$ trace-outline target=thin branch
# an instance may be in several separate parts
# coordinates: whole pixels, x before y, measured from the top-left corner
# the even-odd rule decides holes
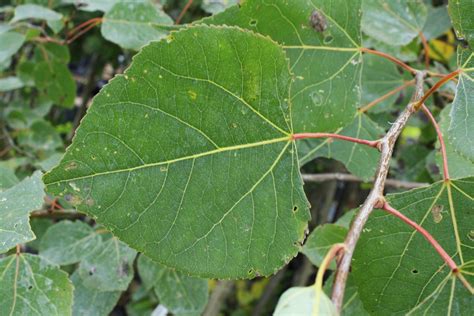
[[[379,51],[366,48],[361,47],[363,48],[359,49],[363,52],[371,54],[380,56],[389,60],[397,64],[408,71],[413,74],[416,74],[418,70],[415,69],[398,59],[390,55]]]
[[[359,109],[359,112],[363,113],[367,111],[379,103],[383,101],[389,97],[401,91],[407,87],[412,85],[416,82],[413,80],[411,80],[406,82],[402,85],[390,91],[384,95],[376,99]]]
[[[419,34],[423,47],[424,51],[425,67],[427,69],[429,69],[430,60],[429,55],[430,50],[428,42],[426,38],[422,32],[420,30]]]
[[[451,257],[442,247],[431,234],[418,224],[400,212],[389,205],[386,201],[381,208],[382,209],[397,217],[407,224],[414,228],[417,231],[425,237],[425,238],[433,247],[437,251],[441,257],[455,274],[459,269],[456,264]]]
[[[336,276],[332,294],[332,299],[338,312],[341,312],[346,283],[355,247],[360,236],[363,228],[370,215],[375,207],[381,207],[384,200],[383,195],[386,180],[388,173],[394,146],[402,130],[410,117],[416,110],[415,106],[423,96],[423,87],[425,72],[416,71],[415,82],[415,92],[411,101],[405,109],[399,116],[385,136],[381,139],[380,143],[381,155],[375,177],[374,185],[367,198],[361,207],[352,224],[345,241],[346,250],[336,272]]]
[[[336,180],[350,182],[369,182],[371,181],[366,181],[356,176],[351,174],[341,173],[321,173],[317,174],[302,174],[302,177],[305,182],[323,182],[327,181]],[[386,186],[397,188],[411,189],[415,188],[424,187],[429,185],[428,183],[424,183],[404,181],[395,179],[387,179],[385,183]]]
[[[450,177],[449,175],[448,164],[446,149],[443,135],[439,126],[431,112],[426,106],[424,103],[421,108],[422,108],[423,112],[427,115],[435,129],[439,140],[443,163],[443,178],[445,181],[449,181]]]
[[[177,18],[175,22],[175,24],[180,24],[182,19],[186,13],[189,9],[193,2],[193,0],[188,0],[188,1]]]
[[[380,141],[378,140],[373,141],[369,140],[360,139],[342,135],[329,133],[298,133],[292,135],[292,139],[295,140],[299,139],[318,138],[334,138],[365,145],[375,148],[378,148],[379,144]]]
[[[458,69],[448,74],[443,77],[426,92],[423,96],[418,102],[416,106],[417,111],[421,106],[426,100],[426,99],[443,85],[450,80],[454,78],[459,75],[462,71],[461,69]]]

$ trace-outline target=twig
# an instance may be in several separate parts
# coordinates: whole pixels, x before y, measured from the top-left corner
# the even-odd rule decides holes
[[[449,175],[448,164],[446,149],[443,135],[439,126],[431,112],[426,106],[427,105],[422,104],[422,108],[423,112],[427,115],[435,129],[440,143],[440,148],[442,156],[443,164],[443,177],[444,181],[449,181],[450,177]]]
[[[228,280],[217,280],[217,284],[212,292],[205,310],[203,313],[204,316],[215,316],[219,315],[222,305],[226,302],[226,297],[231,293],[235,282]]]
[[[302,174],[303,180],[307,182],[322,182],[334,180],[344,181],[351,182],[367,182],[362,179],[356,176],[351,174],[341,173],[320,173],[318,174]],[[396,188],[401,188],[410,189],[422,187],[430,185],[428,183],[424,183],[404,181],[395,179],[386,179],[385,185]]]
[[[351,137],[337,134],[327,133],[298,133],[292,135],[292,139],[295,140],[299,139],[316,138],[334,138],[348,141],[365,145],[375,148],[378,148],[379,144],[380,141],[378,140],[373,141],[356,138]]]
[[[175,22],[175,24],[180,24],[182,19],[192,4],[193,2],[193,0],[188,0],[188,1],[180,13]]]
[[[427,40],[423,33],[420,30],[419,34],[423,47],[424,51],[425,67],[427,69],[429,69],[430,60],[429,55],[429,45]]]
[[[332,294],[332,299],[338,312],[341,312],[345,288],[354,250],[363,228],[371,213],[375,207],[382,207],[384,201],[383,194],[394,146],[402,130],[410,117],[416,110],[415,106],[423,96],[423,87],[425,72],[416,71],[415,76],[415,91],[411,101],[405,109],[399,116],[385,136],[380,141],[381,156],[379,162],[375,178],[374,185],[367,198],[361,207],[352,224],[345,241],[346,250],[336,272],[336,276]]]
[[[406,82],[402,85],[390,91],[384,95],[376,99],[359,109],[359,112],[363,113],[367,111],[374,106],[383,101],[389,97],[395,94],[409,86],[413,85],[415,81],[411,80]]]
[[[389,60],[397,64],[408,71],[413,74],[417,74],[417,70],[408,65],[400,60],[390,55],[379,51],[366,48],[362,47],[360,50],[360,51],[371,54],[380,56]]]
[[[442,247],[434,238],[431,234],[418,224],[400,212],[389,205],[386,201],[381,208],[382,209],[397,217],[423,235],[425,238],[433,247],[439,254],[441,257],[454,273],[455,273],[459,270],[456,264],[451,257],[446,252]]]

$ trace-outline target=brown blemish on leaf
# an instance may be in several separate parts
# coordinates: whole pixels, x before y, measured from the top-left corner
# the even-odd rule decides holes
[[[326,18],[323,13],[317,10],[313,10],[310,17],[309,22],[311,27],[316,31],[321,33],[325,31],[327,28],[327,22]]]

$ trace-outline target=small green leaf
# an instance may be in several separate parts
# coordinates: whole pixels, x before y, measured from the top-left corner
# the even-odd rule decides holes
[[[202,0],[201,8],[205,11],[212,14],[216,14],[222,11],[223,11],[229,7],[238,3],[238,0]]]
[[[74,286],[74,301],[72,311],[72,316],[90,316],[109,315],[117,303],[122,293],[121,291],[100,291],[96,289],[85,286],[83,281],[78,272],[74,272],[70,278]]]
[[[158,262],[196,276],[250,278],[256,275],[270,275],[296,255],[306,227],[309,214],[300,176],[295,145],[290,136],[292,132],[287,101],[291,76],[286,58],[280,47],[269,39],[238,28],[199,26],[184,29],[159,42],[154,42],[142,49],[124,75],[118,76],[96,96],[61,163],[44,177],[51,193],[64,196],[111,231],[122,240]]]
[[[461,40],[466,40],[471,48],[474,49],[474,20],[472,17],[472,12],[474,12],[474,2],[471,0],[458,0],[454,1],[448,1],[448,8],[452,23],[456,33],[457,38]]]
[[[458,48],[458,66],[465,70],[459,74],[455,97],[453,101],[452,108],[450,114],[451,120],[448,132],[449,139],[458,153],[468,159],[474,162],[474,106],[474,78],[473,74],[474,68],[474,53],[469,49]]]
[[[56,104],[63,107],[70,108],[74,105],[74,101],[76,94],[76,84],[73,77],[66,64],[60,62],[56,60],[51,60],[49,61],[44,61],[37,63],[34,72],[34,78],[36,85],[45,95],[45,96]]]
[[[291,96],[293,124],[295,132],[314,132],[333,131],[350,123],[360,102],[360,78],[362,67],[362,58],[360,50],[361,39],[360,30],[361,6],[360,0],[327,0],[297,1],[277,0],[273,1],[257,0],[248,0],[223,12],[203,21],[204,23],[234,25],[269,36],[283,46],[290,60],[291,71],[295,74],[295,80],[291,88]]]
[[[52,151],[58,148],[64,146],[61,138],[49,121],[41,119],[36,121],[31,124],[30,129],[21,131],[18,137],[18,143],[23,147],[31,148],[36,151]]]
[[[71,315],[73,300],[73,287],[66,273],[39,256],[28,254],[19,254],[0,259],[0,295],[1,299],[0,310],[0,315],[39,315],[62,316]]]
[[[29,224],[29,213],[33,211],[41,208],[44,202],[44,186],[41,180],[41,172],[35,172],[32,176],[23,180],[23,181],[7,190],[0,193],[0,253],[4,253],[16,245],[30,241],[36,238]]]
[[[4,92],[13,90],[21,88],[24,86],[23,82],[17,77],[9,76],[11,77],[0,78],[0,92]]]
[[[168,34],[169,30],[167,26],[173,24],[173,20],[154,4],[148,3],[117,3],[110,11],[105,14],[101,28],[102,35],[108,40],[115,43],[124,48],[137,50],[152,40],[158,40],[164,37]]]
[[[367,181],[373,177],[375,173],[379,157],[379,153],[376,149],[363,145],[339,140],[325,139],[306,139],[298,141],[298,151],[300,155],[300,163],[304,164],[317,157],[323,157],[332,158],[341,161],[351,173]],[[378,139],[383,135],[384,131],[365,114],[357,114],[352,123],[340,131],[338,131],[339,134],[363,139],[374,140]]]
[[[344,242],[348,229],[338,225],[334,224],[323,224],[325,225],[318,226],[313,230],[307,239],[305,243],[301,252],[306,255],[311,262],[315,265],[319,267],[327,253],[334,244]],[[334,269],[337,267],[333,261],[328,268]]]
[[[22,46],[25,40],[25,36],[16,32],[6,32],[0,34],[0,63],[7,62],[9,58],[15,54]]]
[[[25,5],[20,5],[15,8],[14,18],[9,23],[14,23],[23,20],[27,19],[44,20],[48,22],[48,24],[55,33],[59,32],[63,26],[62,20],[63,16],[59,13],[48,8],[40,5],[32,4],[23,4]]]
[[[369,219],[358,242],[352,266],[352,272],[359,289],[360,297],[367,311],[372,314],[468,315],[474,309],[474,301],[471,294],[450,270],[438,254],[421,234],[394,216],[376,209]],[[474,205],[474,178],[464,178],[447,182],[438,182],[428,187],[387,196],[389,203],[431,233],[434,237],[459,266],[461,274],[472,284],[474,280],[472,265],[474,258],[474,243],[472,222]]]
[[[4,191],[9,188],[12,187],[18,183],[19,181],[16,175],[15,174],[14,169],[4,166],[0,166],[0,192]]]
[[[363,0],[363,4],[362,9],[363,13],[362,20],[362,30],[368,35],[378,40],[390,45],[396,45],[400,46],[408,44],[416,37],[422,29],[427,19],[427,8],[422,0]]]
[[[46,232],[41,241],[39,249],[40,255],[59,265],[66,265],[78,262],[87,256],[100,246],[101,242],[100,236],[87,224],[80,221],[73,222],[65,220],[58,223],[50,227]]]
[[[422,31],[427,40],[433,39],[438,37],[447,32],[451,27],[451,21],[449,16],[448,11],[446,6],[442,6],[434,7],[428,4],[428,10],[427,19]]]
[[[317,311],[312,311],[315,307],[315,298],[317,289],[313,285],[308,287],[293,287],[285,291],[280,298],[273,314],[275,316],[286,316],[309,315],[337,316],[337,313],[334,306],[328,296],[323,291],[319,290],[320,296],[319,307]]]
[[[172,313],[178,315],[201,315],[207,303],[208,297],[208,281],[206,280],[187,276],[177,271],[165,267],[153,261],[144,255],[140,255],[137,267],[142,281],[147,289],[153,288],[160,302]]]
[[[114,237],[109,239],[101,244],[85,258],[81,261],[77,271],[82,279],[83,285],[96,291],[125,291],[133,278],[133,263],[136,256],[136,252],[125,244]]]

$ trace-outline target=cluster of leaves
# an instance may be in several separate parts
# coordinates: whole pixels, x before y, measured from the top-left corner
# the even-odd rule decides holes
[[[474,45],[471,2],[462,0],[435,7],[430,1],[340,0],[278,0],[214,1],[203,0],[182,20],[194,23],[182,26],[173,25],[182,16],[173,4],[145,0],[125,1],[30,0],[1,7],[0,12],[6,23],[0,24],[0,72],[2,145],[0,171],[0,254],[1,314],[108,315],[127,290],[127,313],[135,315],[149,314],[156,306],[177,315],[201,314],[208,302],[208,278],[249,278],[272,275],[301,251],[318,268],[331,245],[344,241],[353,212],[332,223],[315,228],[304,243],[310,212],[299,168],[311,172],[320,168],[318,157],[338,159],[349,172],[368,182],[376,171],[379,154],[374,148],[327,139],[293,140],[295,133],[329,132],[374,141],[382,136],[412,95],[413,77],[382,57],[363,53],[363,48],[373,48],[431,73],[447,73],[460,68],[457,84],[447,84],[425,102],[439,119],[446,144],[451,182],[438,182],[443,163],[434,130],[422,114],[412,117],[399,142],[390,176],[403,180],[434,183],[426,187],[387,196],[391,204],[430,231],[457,263],[465,280],[473,284],[473,233],[472,227],[474,155],[472,124]],[[399,220],[376,210],[365,227],[357,248],[347,288],[343,314],[431,313],[465,315],[473,308],[472,296],[422,237]],[[333,306],[320,287],[292,288],[282,295],[274,314],[322,312],[333,313]],[[116,72],[121,73],[124,66],[129,67],[106,85],[95,86],[98,76],[107,80]],[[455,53],[452,26],[461,44]],[[51,210],[42,210],[44,198],[51,203]],[[83,119],[91,97],[101,88]],[[323,287],[330,294],[332,276]],[[433,86],[437,79],[432,75],[426,83]],[[56,197],[64,209],[55,211]],[[206,11],[215,15],[198,20]],[[74,132],[74,141],[63,153]]]

